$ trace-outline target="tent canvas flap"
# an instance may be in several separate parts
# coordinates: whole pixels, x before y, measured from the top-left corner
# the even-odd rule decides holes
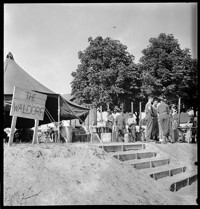
[[[4,64],[4,127],[10,127],[11,125],[12,118],[9,114],[11,105],[14,86],[24,89],[35,91],[39,93],[42,93],[47,95],[46,107],[46,111],[44,115],[44,121],[39,121],[39,125],[50,123],[53,121],[58,123],[58,97],[60,97],[60,120],[68,120],[77,118],[81,118],[81,120],[85,120],[86,117],[89,113],[89,109],[81,106],[72,102],[68,101],[45,86],[39,82],[22,69],[13,59],[7,58]],[[34,120],[22,118],[18,118],[17,121],[16,128],[30,128],[34,126]],[[49,115],[51,115],[51,120],[49,116]]]

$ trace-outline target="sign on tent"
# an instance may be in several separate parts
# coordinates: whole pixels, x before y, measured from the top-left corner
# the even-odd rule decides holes
[[[15,116],[25,118],[35,119],[39,120],[43,120],[44,117],[45,105],[47,97],[47,95],[42,94],[38,93],[28,90],[23,89],[16,87],[14,87],[14,90],[12,102],[10,113],[11,116]]]
[[[46,95],[29,90],[22,89],[18,87],[14,87],[13,94],[12,103],[10,111],[10,115],[13,116],[12,121],[11,128],[11,132],[8,145],[11,146],[13,142],[13,140],[17,118],[18,117],[33,119],[35,120],[34,132],[33,139],[32,143],[34,144],[37,141],[39,144],[37,135],[39,120],[43,120],[44,116],[46,99],[47,99],[47,95]]]

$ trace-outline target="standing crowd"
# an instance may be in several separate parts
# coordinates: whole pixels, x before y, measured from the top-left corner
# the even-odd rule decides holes
[[[182,120],[182,123],[186,125],[190,122],[190,118],[186,110],[182,109],[180,117],[179,118],[178,109],[176,105],[169,106],[165,97],[161,96],[157,99],[149,95],[147,104],[145,106],[145,112],[146,116],[143,120],[146,124],[146,128],[144,132],[144,139],[141,140],[148,142],[154,141],[163,143],[167,143],[169,142],[173,143],[179,141],[179,133],[181,136],[181,140],[183,140],[183,134],[178,128],[179,120]],[[120,142],[124,142],[124,134],[128,134],[129,138],[129,142],[133,142],[137,141],[136,130],[136,118],[134,113],[130,113],[128,119],[125,118],[123,111],[119,112],[119,109],[115,107],[113,113],[109,109],[108,113],[106,125],[109,129],[112,134],[112,141]],[[141,120],[139,126],[141,129]]]
[[[111,132],[113,141],[119,142],[123,142],[124,140],[124,135],[127,134],[128,134],[130,139],[129,141],[131,142],[135,142],[136,140],[136,118],[134,114],[132,113],[129,114],[129,119],[128,117],[127,121],[123,111],[120,111],[116,106],[112,114],[112,111],[108,110],[106,125],[109,129],[109,132]]]
[[[171,111],[166,101],[167,100],[163,97],[159,97],[159,101],[151,96],[150,97],[149,95],[147,104],[145,105],[146,121],[146,126],[145,137],[147,142],[149,142],[155,140],[155,141],[162,140],[162,143],[173,142],[175,142],[175,138],[172,134],[172,128],[171,124],[173,120],[174,121],[178,124],[178,117],[175,117],[176,115],[178,116],[178,114],[175,115],[175,105]]]

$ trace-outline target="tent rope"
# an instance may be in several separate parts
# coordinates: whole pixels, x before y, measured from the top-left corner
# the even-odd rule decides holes
[[[47,108],[45,108],[45,111],[51,122],[55,122],[54,118],[52,117]]]
[[[4,100],[4,104],[11,105],[11,102],[5,102]]]
[[[59,126],[59,129],[62,125],[62,121],[61,120],[59,125],[57,121],[56,123],[55,121],[47,109],[45,107],[45,111],[51,122]],[[61,131],[60,133],[63,138],[65,138],[63,134],[62,133]],[[51,120],[52,117],[53,120]]]

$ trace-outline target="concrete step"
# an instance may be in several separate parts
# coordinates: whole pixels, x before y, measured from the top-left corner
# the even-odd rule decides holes
[[[118,142],[120,143],[113,143],[95,144],[101,148],[104,148],[105,151],[110,152],[125,151],[134,150],[138,150],[145,149],[145,144],[143,143],[124,143]]]
[[[154,178],[156,180],[170,176],[173,176],[186,171],[186,166],[180,166],[168,165],[164,165],[166,166],[157,167],[146,169],[143,171],[150,175],[150,177]]]
[[[165,157],[150,157],[152,158],[144,159],[138,159],[126,161],[124,163],[133,165],[134,168],[138,169],[142,169],[156,167],[165,165],[170,163],[170,159]]]
[[[187,171],[183,173],[178,174],[170,177],[171,176],[169,176],[165,178],[159,179],[157,180],[160,184],[165,185],[166,188],[173,192],[180,190],[182,188],[192,184],[192,183],[197,181],[197,171],[193,171],[195,170],[191,171]]]
[[[137,159],[147,158],[156,157],[157,153],[143,150],[130,150],[132,151],[121,152],[123,151],[119,152],[111,153],[109,154],[111,155],[117,159],[122,160],[120,161],[125,161]]]

